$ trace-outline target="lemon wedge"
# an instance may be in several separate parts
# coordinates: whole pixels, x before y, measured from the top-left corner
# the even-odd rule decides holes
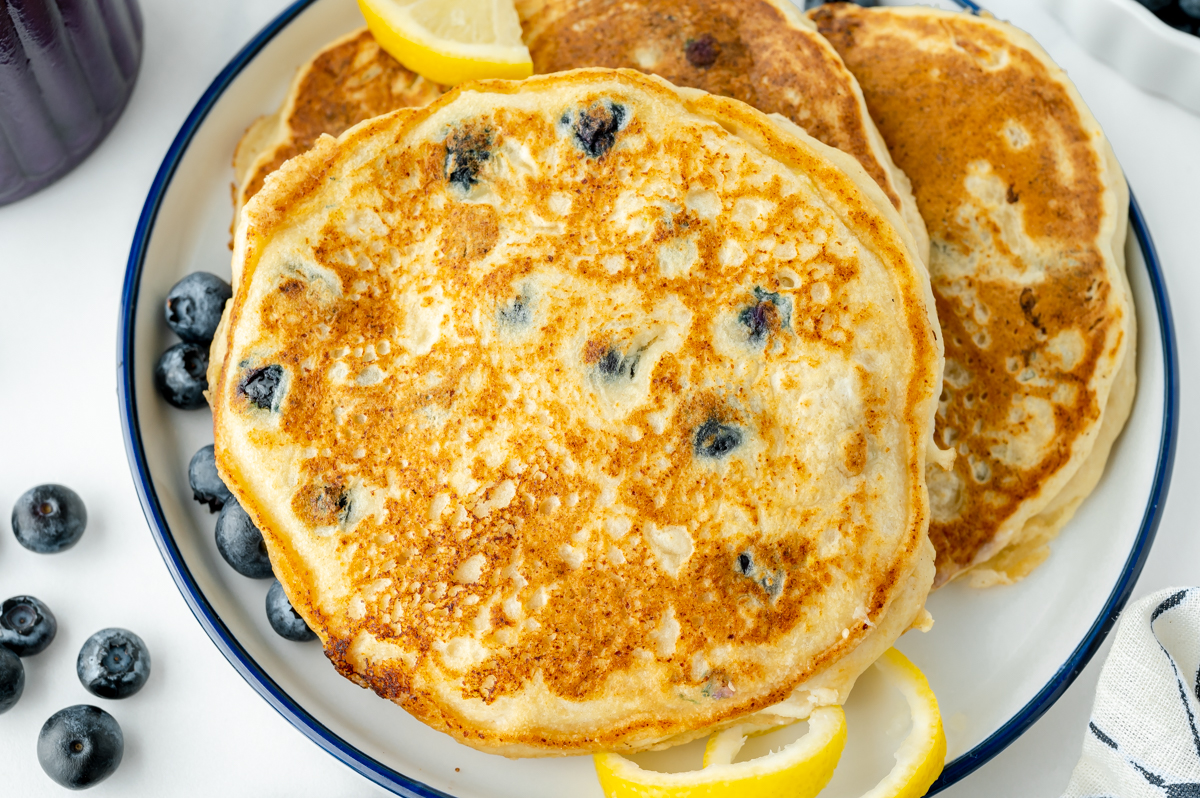
[[[358,0],[359,6],[376,41],[404,66],[429,80],[445,85],[456,85],[465,81],[494,78],[521,79],[532,75],[532,61],[528,50],[522,42],[520,22],[512,0]]]
[[[594,759],[601,786],[610,798],[814,798],[826,785],[832,776],[844,746],[846,737],[845,716],[840,706],[816,708],[809,718],[809,730],[805,735],[778,751],[746,762],[732,763],[748,734],[759,733],[767,730],[742,724],[713,735],[709,742],[703,769],[682,773],[662,773],[644,770],[627,758],[616,754],[597,754]]]
[[[600,754],[593,757],[601,785],[608,798],[815,798],[830,781],[844,748],[847,732],[845,717],[840,706],[816,708],[811,714],[807,734],[776,752],[746,762],[732,763],[747,737],[770,732],[773,728],[743,723],[712,735],[707,743],[702,770],[680,773],[662,773],[644,770],[631,760],[616,754]],[[895,754],[896,765],[864,798],[917,798],[924,796],[944,767],[946,741],[936,698],[921,670],[894,648],[885,652],[875,664],[887,681],[903,695],[909,707],[913,727]]]
[[[900,652],[893,648],[883,654],[875,663],[888,682],[902,693],[909,707],[912,723],[910,732],[895,754],[896,764],[886,777],[862,798],[918,798],[925,795],[930,787],[943,770],[946,753],[946,740],[936,697],[923,673]]]

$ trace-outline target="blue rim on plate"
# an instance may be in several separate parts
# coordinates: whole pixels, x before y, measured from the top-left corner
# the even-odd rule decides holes
[[[189,145],[219,98],[252,59],[287,25],[317,0],[297,0],[254,37],[215,78],[185,121],[162,162],[151,187],[136,228],[124,281],[118,339],[118,392],[126,450],[141,504],[161,555],[191,611],[224,656],[262,697],[310,740],[377,785],[410,798],[455,798],[406,776],[359,750],[319,721],[291,697],[264,670],[231,633],[200,588],[185,561],[167,523],[148,467],[139,420],[135,381],[134,336],[135,318],[146,251],[163,198]],[[1172,315],[1158,257],[1138,202],[1131,197],[1130,220],[1147,266],[1160,328],[1164,362],[1164,394],[1163,423],[1153,485],[1135,542],[1120,577],[1088,633],[1048,683],[1003,726],[974,748],[950,762],[927,794],[934,795],[966,777],[1012,743],[1061,696],[1092,657],[1126,603],[1145,562],[1160,521],[1172,471],[1177,439],[1179,395],[1177,351]],[[955,1],[975,12],[979,7],[968,0]]]

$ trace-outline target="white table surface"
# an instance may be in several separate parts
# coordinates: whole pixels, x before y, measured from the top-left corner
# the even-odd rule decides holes
[[[59,619],[58,637],[44,653],[25,660],[27,687],[17,707],[0,717],[0,795],[32,798],[65,793],[41,772],[34,748],[40,726],[54,711],[75,703],[100,703],[118,719],[125,733],[125,757],[117,773],[90,793],[96,796],[377,796],[384,793],[312,744],[272,709],[227,663],[192,616],[164,566],[142,513],[126,460],[116,396],[116,341],[120,290],[134,228],[151,181],[176,132],[208,83],[245,42],[287,4],[284,0],[141,0],[146,22],[146,48],[140,79],[127,111],[107,140],[79,169],[43,192],[0,210],[0,498],[0,511],[7,512],[20,494],[37,483],[58,482],[74,487],[89,507],[89,528],[76,548],[55,556],[31,554],[0,528],[0,598],[27,593],[45,600]],[[1191,306],[1200,303],[1200,118],[1140,90],[1084,53],[1035,0],[993,0],[988,7],[1032,33],[1071,75],[1112,141],[1157,242],[1175,313],[1181,365],[1182,414],[1172,490],[1154,546],[1133,595],[1135,599],[1165,586],[1200,584],[1200,490],[1200,428],[1190,411],[1194,376],[1200,363],[1200,323]],[[1080,750],[1104,647],[1057,704],[1016,743],[943,796],[1057,796],[1065,786]],[[79,647],[92,632],[108,626],[124,626],[143,636],[152,654],[153,672],[143,691],[124,701],[96,700],[79,684],[74,666]]]

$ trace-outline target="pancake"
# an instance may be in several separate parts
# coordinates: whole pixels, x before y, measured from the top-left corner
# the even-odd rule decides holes
[[[821,142],[852,155],[883,190],[915,235],[923,261],[928,259],[928,239],[906,176],[896,166],[868,113],[856,81],[831,46],[788,0],[518,0],[517,4],[536,73],[549,73],[585,67],[628,68],[661,76],[672,83],[738,99],[766,113],[785,116]]]
[[[1022,578],[1049,554],[1048,545],[1099,479],[1112,444],[1129,414],[1135,387],[1135,324],[1133,303],[1123,267],[1129,190],[1100,127],[1067,77],[1028,35],[996,19],[921,8],[865,9],[841,3],[813,9],[810,15],[859,80],[869,108],[898,165],[912,178],[914,192],[932,241],[930,271],[945,340],[945,386],[937,418],[937,440],[959,452],[953,472],[930,473],[931,536],[938,553],[938,585],[974,566],[973,585],[993,584]]]
[[[383,50],[365,27],[331,42],[299,69],[279,110],[254,122],[240,141],[234,156],[235,183],[234,192],[235,218],[248,199],[260,189],[266,176],[288,159],[309,149],[320,135],[338,135],[361,121],[404,107],[425,105],[441,94],[441,87],[408,70]]]
[[[270,175],[244,210],[234,252],[233,294],[214,342],[210,371],[216,459],[222,477],[263,533],[275,573],[339,672],[469,746],[514,757],[639,750],[680,741],[757,713],[759,721],[807,716],[813,707],[842,701],[859,673],[912,624],[928,625],[923,604],[934,574],[924,478],[942,369],[932,296],[911,235],[886,197],[854,160],[745,105],[630,71],[584,70],[514,82],[468,83],[422,109],[403,109],[326,138]]]

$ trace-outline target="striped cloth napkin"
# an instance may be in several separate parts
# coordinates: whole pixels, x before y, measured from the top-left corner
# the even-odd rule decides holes
[[[1200,798],[1200,588],[1166,589],[1128,606],[1120,620],[1110,654],[1103,667],[1081,756],[1063,798]]]

